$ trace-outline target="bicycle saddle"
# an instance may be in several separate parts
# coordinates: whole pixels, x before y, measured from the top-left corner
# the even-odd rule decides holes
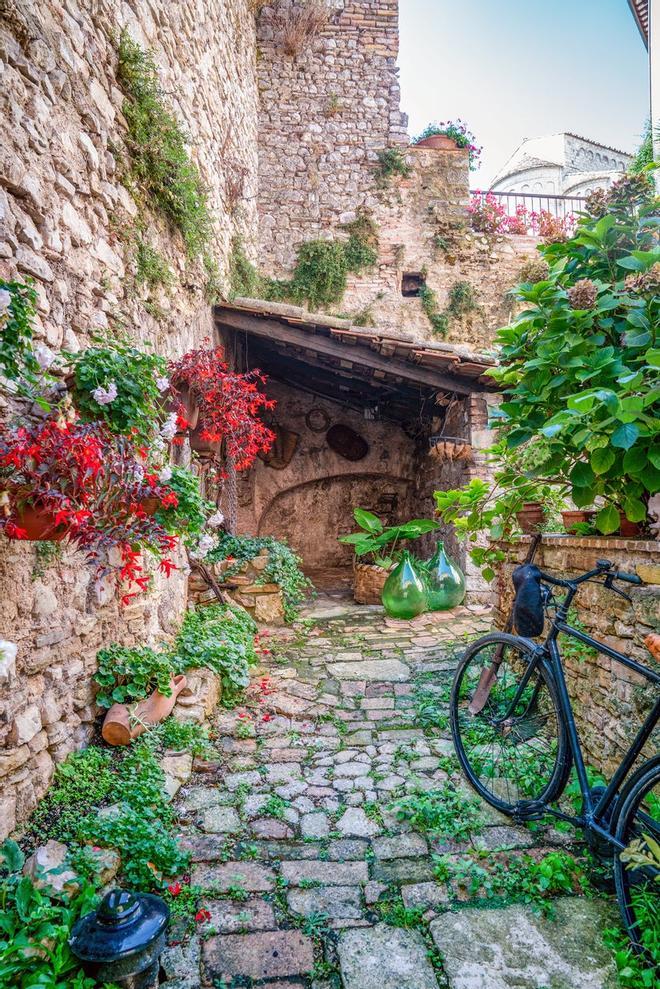
[[[544,616],[543,597],[541,585],[541,570],[533,564],[518,566],[513,572],[512,579],[516,592],[513,611],[513,618],[516,629],[521,636],[534,637],[541,635],[544,625]]]

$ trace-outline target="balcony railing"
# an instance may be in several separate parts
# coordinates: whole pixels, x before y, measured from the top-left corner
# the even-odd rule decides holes
[[[531,214],[540,214],[545,212],[562,219],[583,211],[586,202],[585,197],[532,193],[489,191],[471,191],[471,195],[492,196],[503,206],[509,216],[515,216],[519,206],[524,208]]]

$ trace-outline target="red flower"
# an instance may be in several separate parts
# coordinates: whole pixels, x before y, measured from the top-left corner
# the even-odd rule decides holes
[[[207,909],[200,909],[195,915],[195,920],[197,923],[206,922],[210,921],[211,917],[211,912]]]
[[[178,497],[174,491],[169,491],[163,495],[161,499],[161,505],[165,508],[178,506]]]
[[[159,563],[159,570],[169,577],[173,571],[178,569],[176,565],[168,558],[162,558]]]
[[[168,885],[167,888],[171,895],[174,897],[178,896],[182,890],[182,886],[180,882],[177,881]]]

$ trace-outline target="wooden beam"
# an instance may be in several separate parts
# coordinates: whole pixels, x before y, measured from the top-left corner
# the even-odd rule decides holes
[[[278,340],[305,348],[312,346],[317,354],[334,357],[345,360],[348,355],[345,346],[319,334],[311,335],[306,331],[290,326],[286,326],[278,319],[257,317],[224,308],[220,306],[216,311],[216,319],[220,326],[274,341]],[[467,395],[485,390],[479,382],[466,383],[444,374],[432,370],[385,358],[373,352],[363,352],[359,346],[350,350],[350,359],[354,364],[380,371],[385,375],[396,375],[402,379],[426,385],[432,388],[450,390],[459,394]]]

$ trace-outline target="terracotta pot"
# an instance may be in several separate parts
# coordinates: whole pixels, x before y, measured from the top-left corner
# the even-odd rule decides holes
[[[67,527],[63,525],[55,526],[53,521],[54,517],[53,513],[46,509],[33,506],[26,506],[17,511],[17,526],[27,531],[27,541],[51,541],[58,542],[63,540],[67,534]]]
[[[354,586],[353,590],[356,603],[363,604],[381,604],[382,591],[390,571],[377,566],[363,563],[354,562]]]
[[[627,538],[632,538],[640,536],[642,532],[641,524],[636,522],[632,522],[628,520],[623,512],[620,512],[620,521],[619,534]]]
[[[184,674],[173,677],[170,683],[172,694],[168,697],[156,690],[147,698],[141,701],[132,709],[123,704],[114,704],[108,711],[103,722],[102,735],[107,743],[114,746],[126,745],[139,736],[149,727],[162,721],[172,712],[178,696],[185,687],[187,682]]]
[[[644,643],[654,659],[660,662],[660,634],[652,633],[644,638]]]
[[[440,150],[460,150],[455,140],[444,134],[436,134],[428,137],[416,142],[415,146]]]
[[[154,496],[150,496],[142,499],[140,505],[147,516],[153,516],[161,506],[160,499]]]
[[[564,510],[561,512],[564,528],[568,531],[574,526],[579,523],[587,523],[592,520],[596,513],[592,510]]]
[[[545,519],[545,511],[541,502],[529,502],[524,504],[521,510],[516,513],[516,518],[523,533],[528,534],[538,532]]]

